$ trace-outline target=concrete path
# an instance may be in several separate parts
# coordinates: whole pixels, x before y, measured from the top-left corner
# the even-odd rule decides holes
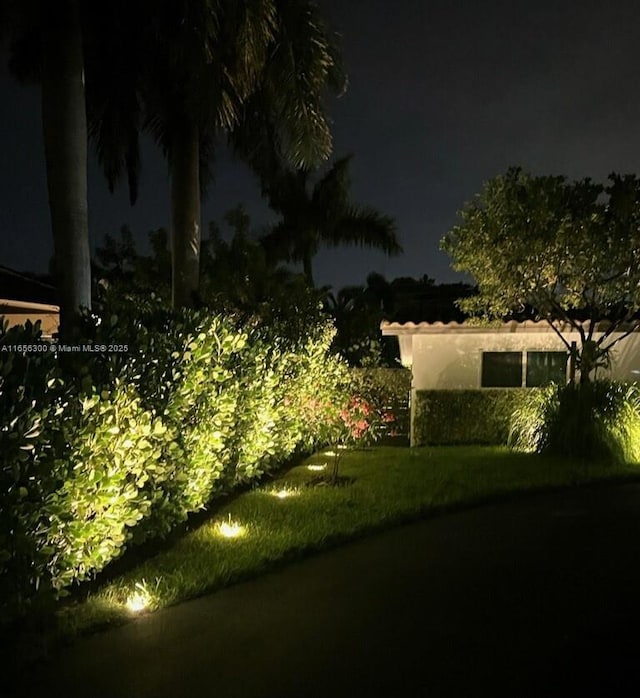
[[[174,698],[203,696],[221,698],[284,698],[398,696],[607,696],[640,696],[640,484],[574,490],[538,496],[454,514],[390,531],[289,566],[279,572],[140,619],[129,625],[88,638],[54,656],[50,664],[22,679],[22,696],[106,698]]]

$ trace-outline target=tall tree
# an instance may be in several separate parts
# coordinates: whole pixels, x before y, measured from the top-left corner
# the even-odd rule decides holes
[[[3,30],[10,38],[10,69],[19,79],[37,81],[41,87],[43,131],[50,215],[54,246],[54,265],[61,310],[61,334],[68,336],[80,307],[91,307],[91,290],[87,195],[87,128],[85,106],[83,42],[79,1],[63,0],[54,4],[40,0],[5,0],[1,9]]]
[[[453,257],[455,269],[470,274],[478,284],[478,295],[467,298],[459,304],[468,312],[488,318],[502,318],[514,312],[528,311],[534,317],[546,320],[571,352],[570,342],[560,330],[561,323],[571,327],[580,339],[576,355],[581,382],[588,382],[594,369],[607,362],[611,348],[640,326],[640,180],[634,175],[610,175],[608,187],[587,180],[569,182],[563,177],[534,177],[512,167],[507,173],[488,182],[481,193],[461,211],[462,223],[451,230],[442,241],[443,249]]]
[[[300,168],[295,170],[281,169],[263,177],[263,187],[269,199],[270,205],[282,218],[263,239],[263,243],[272,256],[289,261],[302,262],[304,273],[309,284],[313,285],[313,260],[321,245],[330,246],[358,245],[378,249],[390,255],[399,254],[402,250],[397,238],[397,229],[394,220],[371,207],[361,207],[352,202],[350,190],[351,182],[349,170],[351,155],[336,161],[326,173],[314,184],[310,184],[310,171]]]
[[[131,198],[135,200],[139,165],[138,135],[142,125],[150,131],[168,156],[171,177],[173,305],[191,305],[198,287],[200,254],[200,195],[209,179],[214,149],[219,132],[239,130],[238,143],[247,139],[248,130],[237,127],[259,117],[273,124],[282,153],[297,164],[316,164],[330,153],[331,141],[323,106],[324,88],[335,81],[338,61],[333,39],[319,18],[315,5],[307,0],[139,0],[125,5],[123,0],[90,5],[86,0],[65,0],[57,4],[36,0],[5,0],[0,6],[4,26],[11,30],[14,72],[42,81],[52,226],[64,317],[90,304],[90,272],[86,196],[86,135],[84,75],[87,79],[89,129],[111,188],[124,171],[128,174]],[[83,62],[83,29],[86,58]]]
[[[259,113],[276,125],[282,152],[296,163],[316,164],[330,153],[330,137],[321,99],[336,59],[330,36],[319,19],[315,5],[304,0],[165,0],[156,4],[156,21],[146,85],[147,126],[168,157],[171,180],[173,279],[173,302],[176,306],[192,304],[198,289],[201,235],[200,224],[200,197],[209,178],[216,141],[221,132],[231,133],[242,123],[247,124],[247,113]],[[238,142],[247,134],[246,129],[239,129]]]
[[[125,174],[128,180],[130,201],[133,205],[137,199],[140,168],[139,138],[144,119],[143,85],[149,60],[148,46],[153,16],[153,3],[149,0],[109,0],[109,2],[86,2],[83,23],[85,36],[89,35],[84,47],[85,59],[87,112],[89,136],[93,143],[98,161],[102,168],[112,193],[117,183]]]

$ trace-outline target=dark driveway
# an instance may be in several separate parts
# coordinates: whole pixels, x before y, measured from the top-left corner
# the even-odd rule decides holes
[[[136,698],[174,698],[202,696],[225,698],[345,696],[603,696],[640,695],[640,484],[582,489],[538,496],[455,514],[398,529],[352,544],[205,598],[145,617],[127,626],[86,639],[55,657],[51,664],[23,679],[24,695]]]

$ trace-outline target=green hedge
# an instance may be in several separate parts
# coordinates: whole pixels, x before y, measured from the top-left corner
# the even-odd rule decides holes
[[[129,351],[73,355],[64,360],[50,352],[16,351],[15,346],[35,346],[40,340],[37,326],[0,331],[0,608],[5,616],[39,599],[61,596],[70,585],[93,577],[130,544],[167,533],[192,512],[205,507],[216,496],[262,476],[295,453],[331,441],[344,432],[344,411],[354,396],[348,369],[343,361],[329,352],[334,330],[326,324],[311,324],[302,336],[250,322],[193,311],[174,314],[160,308],[132,309],[113,317],[87,317],[86,336],[96,344],[127,344]]]
[[[428,390],[416,392],[414,411],[414,445],[493,444],[506,444],[509,436],[511,416],[517,408],[527,403],[535,389],[515,388],[510,389],[454,390]]]

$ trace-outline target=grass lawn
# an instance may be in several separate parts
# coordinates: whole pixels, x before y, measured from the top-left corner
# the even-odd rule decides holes
[[[139,612],[161,608],[222,587],[234,581],[256,575],[281,563],[353,538],[454,507],[470,505],[512,493],[581,484],[596,481],[640,478],[640,466],[584,465],[564,460],[517,453],[499,447],[435,447],[420,449],[379,447],[364,451],[344,451],[340,461],[340,474],[350,481],[335,488],[311,483],[323,473],[307,466],[327,464],[324,472],[330,471],[332,456],[317,454],[278,477],[225,503],[200,526],[184,535],[170,547],[98,588],[84,600],[67,604],[57,613],[62,634],[67,635],[130,618]]]

